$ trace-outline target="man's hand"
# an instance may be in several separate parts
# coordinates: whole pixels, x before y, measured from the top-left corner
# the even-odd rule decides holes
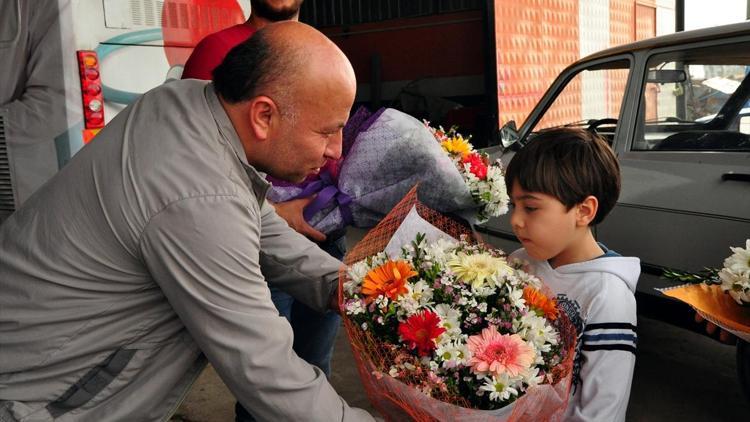
[[[328,308],[332,311],[340,315],[342,315],[342,310],[339,306],[338,299],[338,289],[337,292],[332,295],[329,301]]]
[[[296,199],[280,203],[272,203],[278,215],[284,219],[289,225],[293,229],[299,233],[317,242],[321,242],[326,240],[326,236],[322,233],[311,226],[306,222],[303,216],[303,209],[315,198],[311,197],[307,198]]]
[[[697,323],[701,323],[706,322],[705,330],[708,335],[714,338],[716,338],[715,334],[718,329],[719,331],[718,340],[723,343],[731,345],[735,344],[738,338],[731,333],[720,328],[716,325],[709,321],[705,320],[700,314],[696,312],[694,318]]]

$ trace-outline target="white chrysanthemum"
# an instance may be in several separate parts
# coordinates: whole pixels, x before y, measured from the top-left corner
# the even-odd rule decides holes
[[[446,304],[439,304],[434,307],[435,313],[441,318],[440,326],[446,329],[447,337],[454,337],[461,334],[460,325],[460,320],[461,315],[459,311]]]
[[[454,249],[458,246],[457,242],[450,240],[440,239],[424,247],[425,254],[431,258],[431,260],[437,263],[443,267],[447,266],[447,262],[455,258]]]
[[[351,266],[347,269],[347,273],[350,280],[344,283],[344,287],[345,291],[348,296],[352,296],[360,292],[361,288],[361,284],[364,278],[371,268],[367,264],[364,260],[356,263]]]
[[[542,284],[541,280],[537,277],[522,270],[516,270],[515,274],[519,281],[521,286],[529,286],[533,287],[538,290],[542,290]]]
[[[530,387],[536,386],[540,384],[544,381],[544,376],[539,375],[539,368],[535,367],[530,367],[522,373],[523,381]]]
[[[502,376],[496,377],[494,376],[485,378],[485,382],[479,389],[490,393],[489,397],[491,401],[501,402],[509,400],[513,396],[518,396],[518,390],[514,388],[511,379],[504,374],[500,375]]]
[[[450,342],[438,345],[435,354],[441,362],[441,367],[448,369],[455,368],[461,365],[465,365],[471,357],[471,354],[466,344],[460,341]]]
[[[421,279],[414,283],[407,283],[407,294],[416,300],[422,305],[425,305],[431,302],[433,297],[433,290],[426,281]]]
[[[750,271],[746,271],[742,273],[737,273],[726,268],[724,268],[718,274],[721,281],[721,289],[727,293],[740,305],[750,304]]]
[[[549,352],[552,345],[557,345],[559,342],[559,334],[548,322],[545,318],[529,313],[521,318],[517,333],[525,340],[531,343],[540,352]]]
[[[398,314],[401,316],[410,316],[414,314],[419,310],[431,303],[433,295],[433,290],[425,281],[420,279],[415,283],[406,283],[407,293],[400,296],[397,301],[399,309]]]
[[[724,267],[736,274],[741,274],[750,272],[750,238],[746,242],[746,246],[744,249],[740,247],[732,247],[730,248],[733,254],[724,261]]]
[[[522,309],[526,306],[526,302],[523,296],[523,290],[521,289],[515,288],[510,285],[505,285],[506,289],[504,289],[507,293],[508,302],[517,309]]]

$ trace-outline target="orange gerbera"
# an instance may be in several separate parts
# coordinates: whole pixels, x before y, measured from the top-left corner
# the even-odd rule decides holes
[[[558,315],[558,310],[556,300],[549,298],[540,291],[531,287],[525,287],[523,293],[523,297],[529,307],[530,308],[550,320],[555,320]]]
[[[362,293],[367,296],[366,302],[369,303],[379,296],[384,294],[389,298],[394,300],[400,295],[407,293],[406,283],[408,279],[418,274],[407,261],[400,260],[394,261],[389,261],[369,271],[365,277],[362,284]]]

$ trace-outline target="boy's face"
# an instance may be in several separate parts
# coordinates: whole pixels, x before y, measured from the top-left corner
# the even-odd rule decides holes
[[[580,238],[580,221],[578,217],[577,206],[567,210],[564,204],[552,196],[543,193],[526,191],[522,189],[518,181],[514,181],[511,191],[511,198],[513,206],[510,221],[514,232],[530,256],[538,260],[550,260],[555,268],[554,262],[556,258],[563,256],[575,245]]]

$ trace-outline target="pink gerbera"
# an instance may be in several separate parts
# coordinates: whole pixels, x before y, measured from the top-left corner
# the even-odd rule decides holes
[[[528,369],[534,361],[535,354],[533,348],[524,342],[518,334],[508,335],[500,334],[493,325],[482,330],[481,334],[469,337],[467,345],[472,354],[469,364],[472,368],[473,372],[482,374],[491,373],[496,376],[506,373],[512,376],[516,376],[526,369]]]

